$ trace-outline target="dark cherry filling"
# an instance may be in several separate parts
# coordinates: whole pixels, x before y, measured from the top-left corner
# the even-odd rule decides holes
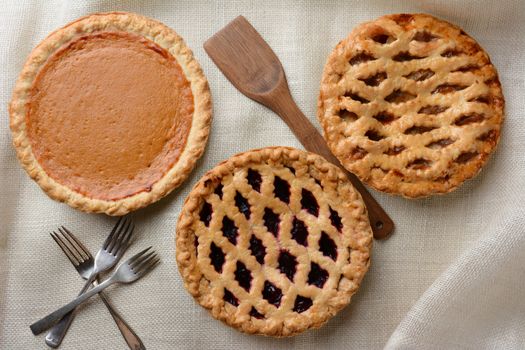
[[[209,257],[211,260],[212,265],[213,265],[216,272],[221,273],[222,273],[223,263],[224,265],[225,259],[225,255],[221,249],[212,242],[210,246],[210,252]]]
[[[349,122],[353,122],[360,118],[359,117],[356,113],[349,111],[345,109],[341,109],[337,114],[341,119],[346,121]]]
[[[214,192],[217,196],[218,195],[221,200],[222,200],[223,192],[223,186],[221,182],[216,188]]]
[[[321,237],[319,241],[319,248],[325,257],[326,256],[330,257],[331,259],[335,261],[337,257],[337,248],[335,242],[324,232],[322,232]]]
[[[280,220],[279,215],[274,213],[271,209],[267,208],[266,207],[264,213],[263,217],[264,223],[270,233],[271,232],[276,238],[278,235]]]
[[[292,174],[296,175],[295,174],[296,172],[295,168],[288,166],[284,166],[292,172]]]
[[[196,236],[195,235],[194,240],[195,254],[198,255],[198,237]]]
[[[279,308],[281,300],[282,296],[282,290],[271,283],[272,282],[265,281],[264,286],[262,293],[264,299],[268,301],[271,304]]]
[[[223,300],[237,307],[239,305],[239,301],[230,291],[225,288],[224,291]]]
[[[301,313],[307,310],[311,307],[313,303],[311,299],[309,298],[298,295],[295,301],[293,311],[299,313]]]
[[[329,275],[327,271],[322,268],[316,263],[312,262],[311,265],[311,269],[308,275],[308,279],[307,284],[318,286],[317,287],[322,289]]]
[[[382,134],[375,130],[368,130],[365,134],[365,136],[369,138],[370,140],[375,141],[379,141],[385,138]]]
[[[231,243],[235,245],[237,240],[238,230],[233,221],[229,219],[226,215],[223,219],[222,224],[222,230],[223,234]]]
[[[209,227],[209,224],[211,220],[213,211],[212,208],[211,204],[210,204],[207,202],[205,202],[200,212],[200,220],[204,223],[206,227]]]
[[[296,257],[292,255],[289,252],[285,251],[281,251],[278,260],[278,267],[281,272],[287,276],[289,280],[293,282],[296,271],[297,262]]]
[[[295,216],[292,223],[291,235],[293,239],[297,241],[297,243],[298,243],[306,247],[308,244],[307,239],[308,235],[308,231],[303,221],[299,220]]]
[[[245,264],[239,261],[237,261],[236,265],[235,278],[239,285],[243,288],[248,292],[249,292],[251,285],[252,277],[251,273],[247,268]]]
[[[317,217],[319,213],[319,206],[316,199],[313,194],[309,191],[305,189],[302,189],[302,196],[301,203],[302,209],[304,209],[311,214]]]
[[[239,211],[245,215],[246,219],[249,219],[251,214],[250,207],[248,200],[246,199],[237,191],[235,197],[235,203],[239,210]]]
[[[288,182],[284,180],[277,176],[275,176],[274,183],[274,195],[278,198],[285,203],[289,204],[290,198],[290,186]]]
[[[266,253],[265,247],[262,243],[262,241],[252,234],[251,238],[250,239],[250,243],[249,248],[252,254],[260,264],[263,264]]]
[[[250,184],[255,191],[260,192],[260,187],[262,182],[262,178],[259,172],[258,172],[254,170],[250,169],[248,170],[247,179],[248,183]]]
[[[385,44],[392,38],[387,34],[379,34],[372,37],[372,40],[381,44]]]
[[[342,222],[341,218],[337,212],[330,207],[329,206],[330,215],[330,219],[333,226],[340,232],[342,232],[343,225]]]
[[[264,317],[265,316],[260,313],[252,306],[252,307],[249,314],[251,316],[258,319],[263,319]]]

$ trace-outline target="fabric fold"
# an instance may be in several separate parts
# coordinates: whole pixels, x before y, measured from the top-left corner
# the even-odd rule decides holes
[[[406,316],[394,332],[385,347],[387,349],[502,349],[523,348],[525,344],[525,266],[525,209],[516,202],[512,213],[501,213],[498,217],[504,219],[494,221],[476,243],[459,257],[432,285],[423,295]]]

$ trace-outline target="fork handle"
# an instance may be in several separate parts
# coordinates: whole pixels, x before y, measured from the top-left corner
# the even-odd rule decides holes
[[[74,310],[65,315],[57,324],[53,326],[46,336],[45,341],[47,345],[53,348],[57,348],[63,340],[76,314]],[[92,284],[97,274],[91,274],[78,294],[79,296],[85,292]]]
[[[55,323],[71,311],[75,309],[79,305],[84,302],[88,299],[101,291],[106,288],[110,285],[116,282],[116,280],[109,278],[97,286],[90,290],[80,295],[74,300],[48,315],[36,322],[31,325],[30,328],[34,335],[37,335],[54,325]]]
[[[109,311],[115,322],[126,342],[131,350],[145,350],[145,347],[141,340],[121,316],[112,306],[102,291],[99,295]],[[61,319],[50,331],[46,336],[45,341],[47,345],[53,348],[57,348],[61,343],[65,336],[75,316],[76,312],[75,309]],[[82,290],[80,294],[82,294]]]
[[[99,295],[109,311],[115,322],[126,342],[131,350],[145,350],[145,346],[140,339],[127,323],[124,320],[121,316],[112,306],[107,299],[103,293],[100,293]]]
[[[57,348],[61,343],[65,336],[76,314],[76,310],[73,310],[65,316],[55,325],[53,327],[47,334],[45,339],[45,343],[49,346],[53,348]]]

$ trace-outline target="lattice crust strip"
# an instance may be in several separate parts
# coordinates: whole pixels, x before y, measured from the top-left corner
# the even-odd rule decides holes
[[[371,231],[363,202],[342,172],[319,156],[290,148],[276,147],[247,152],[236,156],[221,164],[204,176],[195,187],[186,201],[177,227],[177,259],[186,287],[202,306],[210,310],[213,316],[245,332],[279,336],[293,335],[313,327],[318,327],[349,303],[351,295],[356,292],[369,264],[369,251],[371,244]]]
[[[427,15],[389,15],[359,26],[352,31],[348,37],[339,43],[328,59],[323,75],[319,100],[318,117],[324,129],[325,137],[332,151],[346,168],[377,189],[410,197],[449,192],[479,171],[497,144],[503,119],[504,100],[497,73],[488,56],[476,42],[458,27]]]

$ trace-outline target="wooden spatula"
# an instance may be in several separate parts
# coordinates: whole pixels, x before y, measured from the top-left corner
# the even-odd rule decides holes
[[[315,128],[299,109],[291,96],[283,68],[279,60],[273,51],[250,23],[244,17],[239,16],[205,42],[204,48],[213,61],[236,88],[245,95],[271,109],[283,119],[306,149],[322,156],[345,171],[353,185],[360,193],[366,204],[375,239],[385,239],[393,232],[394,223],[355,175],[345,170],[335,156],[331,153],[322,137]]]

